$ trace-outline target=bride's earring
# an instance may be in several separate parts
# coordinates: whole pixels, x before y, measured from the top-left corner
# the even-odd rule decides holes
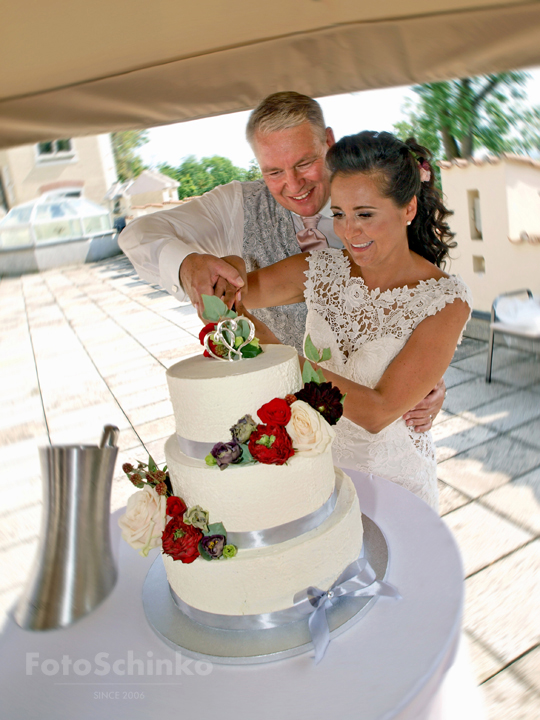
[[[411,225],[411,221],[407,221],[407,226],[410,226]]]

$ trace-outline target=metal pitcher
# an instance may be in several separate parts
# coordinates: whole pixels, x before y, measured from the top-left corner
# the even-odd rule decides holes
[[[15,612],[15,619],[22,628],[30,630],[43,630],[66,627],[89,613],[108,596],[116,583],[117,570],[112,551],[110,533],[110,498],[113,474],[118,450],[116,445],[119,429],[109,424],[104,429],[99,446],[49,446],[39,448],[44,493],[40,543],[32,573]]]

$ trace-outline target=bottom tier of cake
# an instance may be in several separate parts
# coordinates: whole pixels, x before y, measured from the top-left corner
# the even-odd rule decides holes
[[[335,510],[319,527],[289,541],[262,548],[238,551],[237,556],[228,560],[206,561],[201,558],[190,564],[184,564],[164,554],[163,558],[170,586],[185,603],[200,610],[227,615],[242,615],[266,613],[291,607],[296,593],[312,585],[327,590],[335,582],[344,569],[360,555],[363,533],[359,502],[352,480],[336,467],[336,487],[338,492]]]

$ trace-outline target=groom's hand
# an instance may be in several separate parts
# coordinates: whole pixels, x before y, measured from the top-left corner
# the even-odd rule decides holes
[[[416,432],[425,432],[431,429],[434,419],[441,409],[445,398],[446,387],[443,379],[441,379],[434,388],[415,408],[404,414],[403,418],[408,426],[413,426]]]
[[[219,296],[229,307],[233,303],[236,292],[246,284],[246,274],[240,271],[230,263],[223,259],[207,254],[192,253],[185,258],[180,267],[179,278],[181,284],[200,317],[203,310],[202,294]]]

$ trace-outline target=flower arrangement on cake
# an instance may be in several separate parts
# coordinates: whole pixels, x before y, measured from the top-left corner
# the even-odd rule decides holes
[[[228,559],[236,555],[237,549],[233,544],[227,544],[227,531],[221,522],[209,523],[209,513],[197,505],[188,508],[183,499],[172,494],[172,489],[166,466],[160,471],[150,455],[147,463],[139,462],[136,467],[127,462],[123,466],[123,470],[130,480],[140,490],[128,498],[126,512],[119,520],[123,538],[145,558],[151,549],[161,546],[164,553],[184,563],[191,563],[199,556],[206,560]]]
[[[317,363],[330,359],[330,349],[325,349],[319,354],[308,335],[304,344],[307,361],[304,365],[302,376],[304,387],[294,395],[273,399],[258,410],[257,414],[261,422],[257,423],[250,414],[243,416],[231,429],[231,440],[216,443],[205,459],[207,464],[223,470],[232,464],[260,463],[282,465],[294,455],[314,455],[324,452],[335,437],[335,433],[330,426],[336,424],[343,413],[344,396],[331,382],[326,382],[321,370],[315,370],[308,360]],[[229,351],[233,345],[245,357],[252,357],[262,352],[251,321],[237,315],[216,297],[203,295],[205,318],[213,320],[200,331],[200,343],[206,347],[205,356],[221,359],[231,359]],[[237,323],[236,336],[232,337],[234,329],[229,326],[224,330],[223,326],[230,318]]]
[[[326,349],[319,353],[308,336],[305,345],[306,361],[302,372],[303,388],[283,398],[275,397],[257,410],[258,422],[249,414],[244,415],[230,429],[232,439],[216,443],[205,459],[206,465],[224,470],[231,465],[240,465],[257,463],[283,465],[294,456],[314,456],[327,451],[335,436],[333,427],[343,414],[344,397],[337,387],[326,381],[321,370],[315,370],[308,360],[316,363],[330,359],[330,351]],[[166,465],[161,471],[149,455],[148,463],[138,462],[137,467],[125,462],[122,469],[138,491],[128,499],[126,512],[119,520],[123,538],[143,556],[147,556],[150,550],[161,546],[163,553],[186,564],[200,557],[208,561],[229,559],[237,555],[237,546],[227,542],[227,531],[221,522],[210,523],[208,512],[198,505],[188,507],[182,498],[174,495]],[[255,357],[263,351],[254,335],[253,323],[231,310],[218,298],[203,295],[206,318],[212,320],[199,333],[200,342],[205,348],[204,356],[226,361]]]

